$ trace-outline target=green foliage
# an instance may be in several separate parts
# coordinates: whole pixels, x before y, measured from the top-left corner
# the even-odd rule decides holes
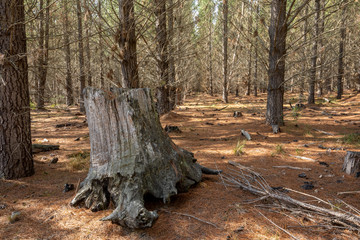
[[[36,110],[36,104],[31,101],[30,102],[30,109],[34,110],[35,108]]]
[[[243,154],[244,152],[244,148],[246,144],[246,140],[240,141],[242,140],[238,140],[236,147],[234,149],[234,155],[239,156]]]
[[[305,151],[302,149],[297,149],[299,148],[295,149],[297,155],[303,155],[301,154]]]
[[[297,106],[293,108],[292,109],[291,116],[293,117],[296,122],[300,116],[300,113],[298,113],[302,110]]]
[[[278,144],[277,146],[276,144],[275,150],[272,154],[272,156],[278,155],[280,154],[284,154],[285,152],[284,148],[282,144]]]
[[[84,170],[88,169],[89,165],[90,157],[90,152],[84,151],[80,151],[82,152],[79,152],[67,155],[67,156],[70,160],[68,164],[68,166],[71,170],[75,171]]]
[[[349,133],[351,134],[346,134],[342,139],[342,140],[344,143],[357,145],[360,144],[360,134],[358,133]]]

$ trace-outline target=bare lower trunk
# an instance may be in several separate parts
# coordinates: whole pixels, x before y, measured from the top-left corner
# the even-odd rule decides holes
[[[76,0],[77,6],[77,10],[78,30],[78,38],[79,58],[80,78],[80,93],[79,91],[80,99],[79,98],[80,106],[80,112],[85,112],[83,90],[85,87],[85,72],[84,67],[85,69],[84,63],[84,59],[83,40],[83,36],[82,32],[83,28],[82,23],[82,11],[81,4],[80,0]]]
[[[0,80],[0,119],[0,179],[11,179],[29,176],[34,173],[34,169],[31,146],[31,140],[29,98],[28,69],[27,61],[26,40],[24,9],[24,0],[15,0],[13,1],[0,1]]]
[[[67,6],[68,2],[68,0],[64,0],[63,2],[64,6],[64,49],[65,53],[66,71],[66,86],[65,84],[66,92],[66,104],[69,106],[74,104],[73,90],[73,86],[71,72],[72,72],[71,65],[71,54],[69,36],[69,29],[68,10]]]
[[[279,126],[284,124],[283,117],[283,103],[284,89],[285,67],[286,42],[287,26],[285,21],[286,11],[286,0],[279,1],[272,1],[271,10],[271,22],[269,30],[270,41],[269,62],[269,70],[268,72],[269,78],[267,104],[266,120],[268,124],[273,125],[277,125]]]
[[[144,195],[149,194],[168,203],[171,196],[186,191],[193,185],[201,180],[202,171],[209,173],[208,169],[204,168],[197,164],[193,154],[175,145],[162,129],[157,112],[152,100],[150,89],[112,89],[110,93],[88,87],[85,92],[85,104],[90,134],[91,152],[89,173],[85,180],[81,183],[79,191],[70,204],[75,205],[83,202],[85,206],[93,211],[103,210],[109,206],[111,200],[115,206],[113,213],[103,219],[131,228],[142,228],[151,226],[158,216],[157,211],[148,211],[144,206]]]

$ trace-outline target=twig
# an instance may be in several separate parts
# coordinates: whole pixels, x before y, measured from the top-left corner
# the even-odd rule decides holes
[[[271,223],[278,228],[283,231],[294,239],[296,240],[300,240],[288,231],[274,223],[273,221],[268,218],[258,210],[256,209],[257,212],[261,215],[267,220]]]
[[[289,154],[289,156],[300,159],[304,160],[313,161],[311,162],[316,162],[318,161],[307,157],[299,156]]]
[[[273,166],[273,168],[286,168],[296,170],[311,171],[311,168],[304,168],[289,166]]]
[[[219,109],[215,109],[214,111],[220,111],[225,109],[229,106],[228,105],[224,107]]]
[[[195,219],[199,221],[210,225],[216,228],[221,229],[220,227],[213,223],[208,221],[203,220],[197,217],[187,214],[176,212],[170,211],[163,209],[158,209],[161,211],[172,214],[175,214],[188,217]]]
[[[338,192],[337,195],[350,194],[355,194],[360,193],[360,191],[349,191],[347,192]]]
[[[326,132],[322,130],[316,129],[314,129],[314,130],[322,133],[326,135],[334,136],[334,134]]]

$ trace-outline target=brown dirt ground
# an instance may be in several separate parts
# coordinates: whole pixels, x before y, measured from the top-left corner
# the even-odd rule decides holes
[[[83,208],[73,208],[68,205],[76,191],[63,193],[64,183],[76,184],[86,176],[87,169],[73,170],[68,155],[72,153],[90,151],[88,130],[83,115],[77,115],[76,108],[68,109],[59,107],[46,112],[32,112],[32,137],[34,143],[41,143],[47,138],[46,144],[60,144],[60,150],[35,154],[35,176],[14,180],[0,180],[0,204],[5,204],[6,208],[0,211],[0,238],[5,239],[286,239],[290,237],[270,223],[256,211],[255,205],[260,203],[247,204],[243,201],[257,198],[251,194],[240,189],[225,188],[219,176],[204,176],[203,181],[188,192],[172,198],[172,202],[164,206],[160,200],[152,200],[147,203],[149,209],[165,209],[172,212],[159,211],[159,218],[151,229],[131,231],[109,222],[102,222],[98,220],[111,213],[112,209],[95,213]],[[360,178],[344,175],[341,169],[346,150],[329,151],[318,148],[319,144],[328,147],[344,147],[348,150],[359,150],[359,145],[346,145],[340,139],[346,134],[360,131],[360,96],[349,92],[343,100],[330,103],[320,102],[303,110],[297,120],[293,118],[289,106],[285,111],[286,126],[281,128],[281,134],[272,134],[269,126],[265,125],[264,115],[266,103],[266,94],[255,97],[230,97],[230,104],[223,104],[219,97],[212,97],[203,94],[193,95],[187,98],[185,104],[161,118],[162,125],[170,124],[179,126],[183,133],[169,133],[175,143],[192,152],[202,165],[227,171],[229,167],[229,160],[251,167],[265,177],[271,186],[282,186],[312,194],[329,201],[339,198],[360,209],[359,194],[337,195],[337,192],[359,190]],[[317,228],[313,227],[293,227],[301,225],[316,225],[303,219],[265,210],[259,209],[266,216],[281,227],[285,228],[300,239],[358,239],[358,235],[345,230]],[[307,174],[309,179],[305,181],[313,181],[316,189],[306,191],[300,188],[305,179],[297,177],[303,171],[273,168],[276,164],[312,168]],[[235,156],[233,151],[238,141],[244,140],[240,133],[241,128],[247,130],[254,140],[246,142],[242,156]],[[295,158],[289,155],[300,155],[328,163],[330,167]],[[7,217],[14,211],[21,211],[21,219],[11,225]],[[190,215],[216,224],[218,228],[192,218],[173,213],[175,212]],[[74,126],[55,128],[56,124],[69,122],[78,123]],[[232,118],[233,111],[241,111],[245,116],[238,118]],[[332,137],[314,130],[318,129],[335,134]],[[48,163],[55,155],[60,161],[56,164]],[[300,200],[310,200],[300,195],[293,195]],[[245,227],[243,231],[235,231],[241,227]],[[73,141],[79,136],[81,141]],[[287,95],[286,99],[296,97]],[[214,110],[228,106],[220,111]],[[280,154],[280,148],[285,152]]]

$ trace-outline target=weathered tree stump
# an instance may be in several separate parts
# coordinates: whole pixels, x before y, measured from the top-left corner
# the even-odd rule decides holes
[[[348,151],[345,157],[342,170],[346,172],[347,174],[351,175],[356,173],[360,171],[360,152]]]
[[[94,212],[107,208],[111,200],[116,208],[111,214],[101,220],[110,220],[114,223],[131,228],[140,228],[151,227],[158,214],[154,211],[148,211],[144,206],[144,195],[149,194],[166,202],[174,195],[180,192],[185,192],[193,185],[201,180],[202,172],[215,174],[220,172],[210,170],[199,165],[194,158],[193,154],[175,145],[160,125],[158,114],[149,89],[113,89],[109,92],[92,88],[86,88],[84,98],[90,135],[91,150],[90,161],[90,167],[87,177],[80,185],[80,189],[75,197],[71,202],[73,206],[83,203]]]

